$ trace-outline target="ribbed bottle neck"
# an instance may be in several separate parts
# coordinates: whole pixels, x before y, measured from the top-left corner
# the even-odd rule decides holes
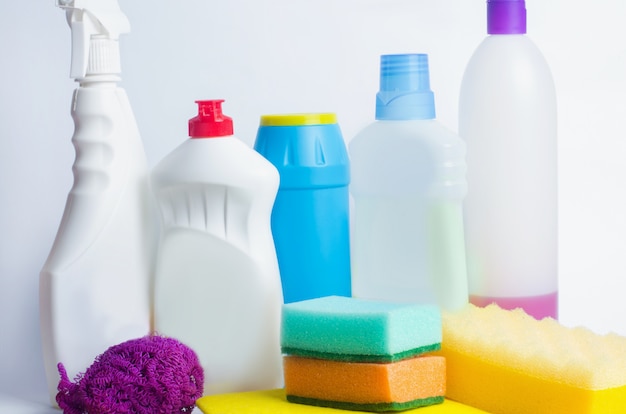
[[[435,118],[434,95],[430,88],[428,58],[427,54],[405,54],[401,55],[381,55],[380,72],[380,84],[379,91],[376,96],[376,120],[402,120],[431,119]]]

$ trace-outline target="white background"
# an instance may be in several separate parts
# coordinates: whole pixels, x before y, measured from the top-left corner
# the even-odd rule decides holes
[[[252,146],[260,114],[294,112],[336,112],[346,140],[373,119],[380,53],[428,52],[439,121],[456,131],[458,91],[465,63],[485,34],[485,0],[194,0],[162,1],[119,0],[131,23],[133,33],[122,37],[123,83],[133,106],[151,166],[187,137],[187,119],[195,115],[195,99],[224,98],[224,111],[235,119],[235,134]],[[560,320],[568,326],[583,325],[599,333],[613,331],[626,336],[626,4],[623,0],[527,0],[529,36],[540,46],[553,71],[559,102]],[[74,128],[69,113],[73,82],[69,78],[70,34],[63,12],[50,0],[2,1],[0,16],[0,412],[46,413],[47,409],[38,322],[38,274],[52,244],[72,180],[73,149],[70,140]]]

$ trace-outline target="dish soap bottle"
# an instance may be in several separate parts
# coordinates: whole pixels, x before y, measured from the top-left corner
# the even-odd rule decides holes
[[[462,81],[459,104],[459,134],[467,142],[468,182],[469,190],[465,203],[466,243],[471,301],[478,306],[494,302],[507,309],[520,307],[536,318],[557,317],[557,117],[555,88],[549,67],[539,49],[526,35],[526,10],[524,0],[487,0],[487,30],[489,35],[478,47],[469,61]]]
[[[266,115],[261,117],[254,148],[278,169],[280,177],[280,184],[272,214],[272,230],[275,241],[285,304],[325,296],[351,296],[350,248],[349,233],[349,193],[350,169],[346,147],[335,113],[302,113],[300,114]]]
[[[348,144],[353,176],[350,189],[354,199],[354,227],[352,255],[352,294],[356,297],[396,301],[437,303],[445,309],[454,310],[466,305],[468,300],[463,228],[462,201],[466,192],[465,171],[465,146],[462,140],[435,119],[434,95],[430,88],[428,56],[424,54],[382,55],[381,60],[380,87],[376,102],[376,121],[365,128]]]
[[[280,318],[283,299],[277,258],[270,225],[271,214],[279,184],[279,173],[272,164],[243,142],[233,136],[232,118],[222,115],[221,100],[198,101],[198,115],[189,121],[190,137],[168,155],[152,170],[152,185],[161,211],[162,227],[155,282],[155,328],[158,333],[174,337],[191,347],[197,353],[205,373],[204,393],[209,394],[275,388],[283,384],[280,345]]]
[[[98,355],[113,345],[148,334],[150,330],[150,280],[153,267],[153,252],[156,247],[158,219],[149,189],[149,172],[139,132],[125,91],[116,85],[120,80],[119,34],[130,31],[129,23],[115,0],[99,1],[67,1],[57,0],[57,4],[65,10],[72,33],[72,56],[71,75],[79,84],[73,95],[72,108],[75,130],[72,139],[76,154],[73,170],[74,180],[56,238],[40,275],[40,317],[44,362],[50,397],[54,404],[59,378],[57,363],[62,362],[70,379],[87,369]]]

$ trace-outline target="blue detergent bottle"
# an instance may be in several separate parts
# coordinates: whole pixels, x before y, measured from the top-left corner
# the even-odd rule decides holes
[[[262,115],[254,147],[278,169],[280,177],[280,186],[272,212],[271,223],[279,265],[285,303],[332,295],[351,296],[349,227],[349,195],[350,169],[346,146],[334,113],[313,113],[306,114]]]

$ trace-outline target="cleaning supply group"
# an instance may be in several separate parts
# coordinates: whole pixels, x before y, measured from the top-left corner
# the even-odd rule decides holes
[[[280,338],[282,305],[330,296],[350,297],[396,303],[428,304],[447,311],[462,309],[470,301],[479,304],[495,302],[507,308],[521,307],[536,318],[556,317],[556,121],[554,89],[547,65],[526,34],[526,12],[523,0],[488,0],[488,38],[478,48],[468,66],[461,88],[459,136],[437,122],[426,54],[381,55],[380,88],[376,96],[376,120],[345,145],[335,113],[262,115],[253,149],[233,135],[233,120],[222,113],[222,100],[199,100],[197,115],[189,121],[189,137],[149,171],[139,134],[126,93],[121,88],[118,37],[130,28],[116,1],[56,0],[65,11],[73,34],[72,76],[79,84],[73,97],[75,163],[74,181],[54,245],[40,275],[40,312],[45,365],[51,399],[56,399],[60,362],[65,383],[82,372],[108,347],[155,332],[181,341],[195,351],[204,370],[204,395],[279,387],[283,380]]]

